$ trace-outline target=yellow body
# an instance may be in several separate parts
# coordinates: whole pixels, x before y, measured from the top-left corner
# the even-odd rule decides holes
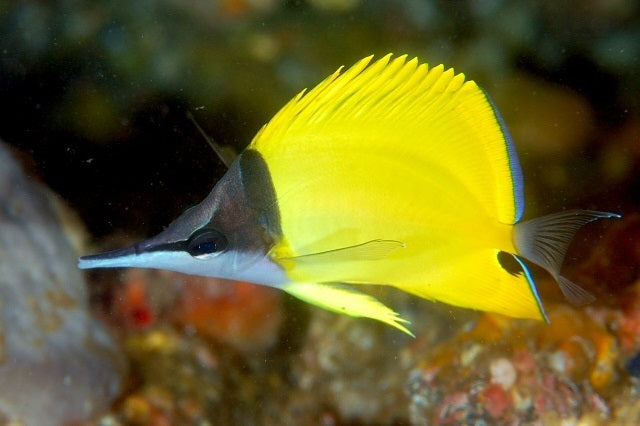
[[[275,189],[280,215],[283,238],[269,255],[286,270],[291,281],[299,283],[366,283],[389,285],[425,298],[465,307],[496,312],[516,317],[541,319],[543,315],[526,273],[508,273],[497,260],[499,251],[516,253],[512,237],[517,211],[509,154],[503,132],[490,102],[474,82],[440,66],[431,69],[415,60],[387,56],[369,65],[371,58],[364,59],[343,73],[337,72],[306,94],[301,93],[291,101],[258,133],[249,148],[258,151],[266,161]],[[324,252],[334,253],[326,256],[305,256]],[[347,249],[365,244],[359,250]]]

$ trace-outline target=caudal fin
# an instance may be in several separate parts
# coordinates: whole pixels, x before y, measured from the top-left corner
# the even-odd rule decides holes
[[[516,224],[514,228],[514,242],[519,254],[547,270],[556,280],[566,298],[573,304],[578,306],[587,304],[595,300],[594,296],[576,284],[559,274],[569,245],[576,232],[587,223],[603,218],[620,218],[620,214],[585,210],[570,210],[545,216]]]

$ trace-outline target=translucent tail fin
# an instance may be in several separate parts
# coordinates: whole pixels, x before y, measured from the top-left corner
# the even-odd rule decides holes
[[[604,212],[584,210],[570,210],[553,214],[516,224],[514,228],[514,242],[519,254],[547,270],[557,281],[564,295],[572,304],[580,306],[591,302],[596,298],[588,292],[559,274],[569,245],[576,232],[587,223],[603,218],[621,218],[619,214]]]

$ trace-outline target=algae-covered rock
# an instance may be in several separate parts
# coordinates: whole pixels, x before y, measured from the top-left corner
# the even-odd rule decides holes
[[[121,354],[104,328],[89,315],[85,282],[76,267],[76,253],[61,228],[51,196],[40,186],[29,181],[7,149],[0,143],[0,260],[0,415],[6,420],[15,420],[31,426],[60,424],[85,419],[106,408],[118,392],[121,385]]]

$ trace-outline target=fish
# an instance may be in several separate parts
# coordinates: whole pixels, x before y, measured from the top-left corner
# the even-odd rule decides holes
[[[431,67],[415,58],[389,54],[375,61],[369,55],[346,70],[343,66],[309,91],[301,91],[261,128],[248,146],[232,161],[226,173],[201,203],[187,210],[158,235],[115,251],[81,257],[77,263],[81,269],[127,267],[153,268],[224,279],[244,281],[279,289],[308,303],[338,313],[380,321],[411,335],[410,323],[398,313],[359,288],[362,283],[389,286],[431,301],[514,317],[549,321],[527,263],[537,264],[549,272],[569,301],[580,306],[595,299],[591,294],[559,273],[570,242],[580,227],[597,219],[621,217],[615,213],[586,210],[570,210],[524,221],[523,177],[515,146],[502,117],[486,92],[464,75],[442,65]]]

